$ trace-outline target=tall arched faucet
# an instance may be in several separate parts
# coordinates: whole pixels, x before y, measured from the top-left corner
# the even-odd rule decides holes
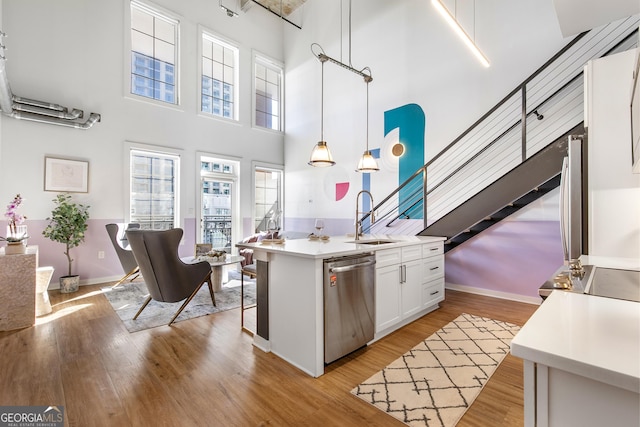
[[[371,225],[375,222],[374,215],[374,203],[372,195],[369,191],[365,190],[361,190],[356,197],[356,203],[355,226],[355,240],[359,240],[362,233],[362,222],[359,218],[359,198],[362,193],[366,193],[369,197],[371,202],[371,209],[369,213],[370,221]]]

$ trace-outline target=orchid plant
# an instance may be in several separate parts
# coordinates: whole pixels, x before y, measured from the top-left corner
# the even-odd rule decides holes
[[[23,200],[20,194],[17,194],[10,204],[7,205],[7,209],[5,213],[5,217],[8,218],[8,231],[9,235],[5,238],[0,236],[0,240],[4,240],[8,242],[20,242],[28,237],[25,231],[22,235],[18,235],[18,225],[21,224],[28,218],[17,212]]]

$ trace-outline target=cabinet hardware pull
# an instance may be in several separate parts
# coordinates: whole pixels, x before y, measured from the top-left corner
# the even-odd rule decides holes
[[[440,248],[437,247],[433,247],[435,248],[430,248],[430,251],[436,251]]]
[[[431,271],[436,270],[440,267],[437,266],[435,267],[431,267],[430,269]]]
[[[435,292],[431,292],[430,295],[431,296],[435,295],[439,293],[439,291],[433,291]]]

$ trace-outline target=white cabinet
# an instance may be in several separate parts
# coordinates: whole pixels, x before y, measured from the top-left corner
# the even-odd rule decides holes
[[[420,244],[376,251],[376,333],[387,331],[394,326],[402,325],[405,320],[412,319],[420,314],[423,310],[432,306],[444,299],[444,260],[442,248],[442,241],[430,244]]]

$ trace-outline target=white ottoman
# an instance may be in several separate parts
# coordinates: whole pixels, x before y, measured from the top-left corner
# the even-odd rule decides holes
[[[36,302],[36,316],[42,316],[52,312],[52,307],[49,300],[48,289],[49,284],[55,268],[49,266],[39,267],[36,270],[36,296],[35,294]]]

